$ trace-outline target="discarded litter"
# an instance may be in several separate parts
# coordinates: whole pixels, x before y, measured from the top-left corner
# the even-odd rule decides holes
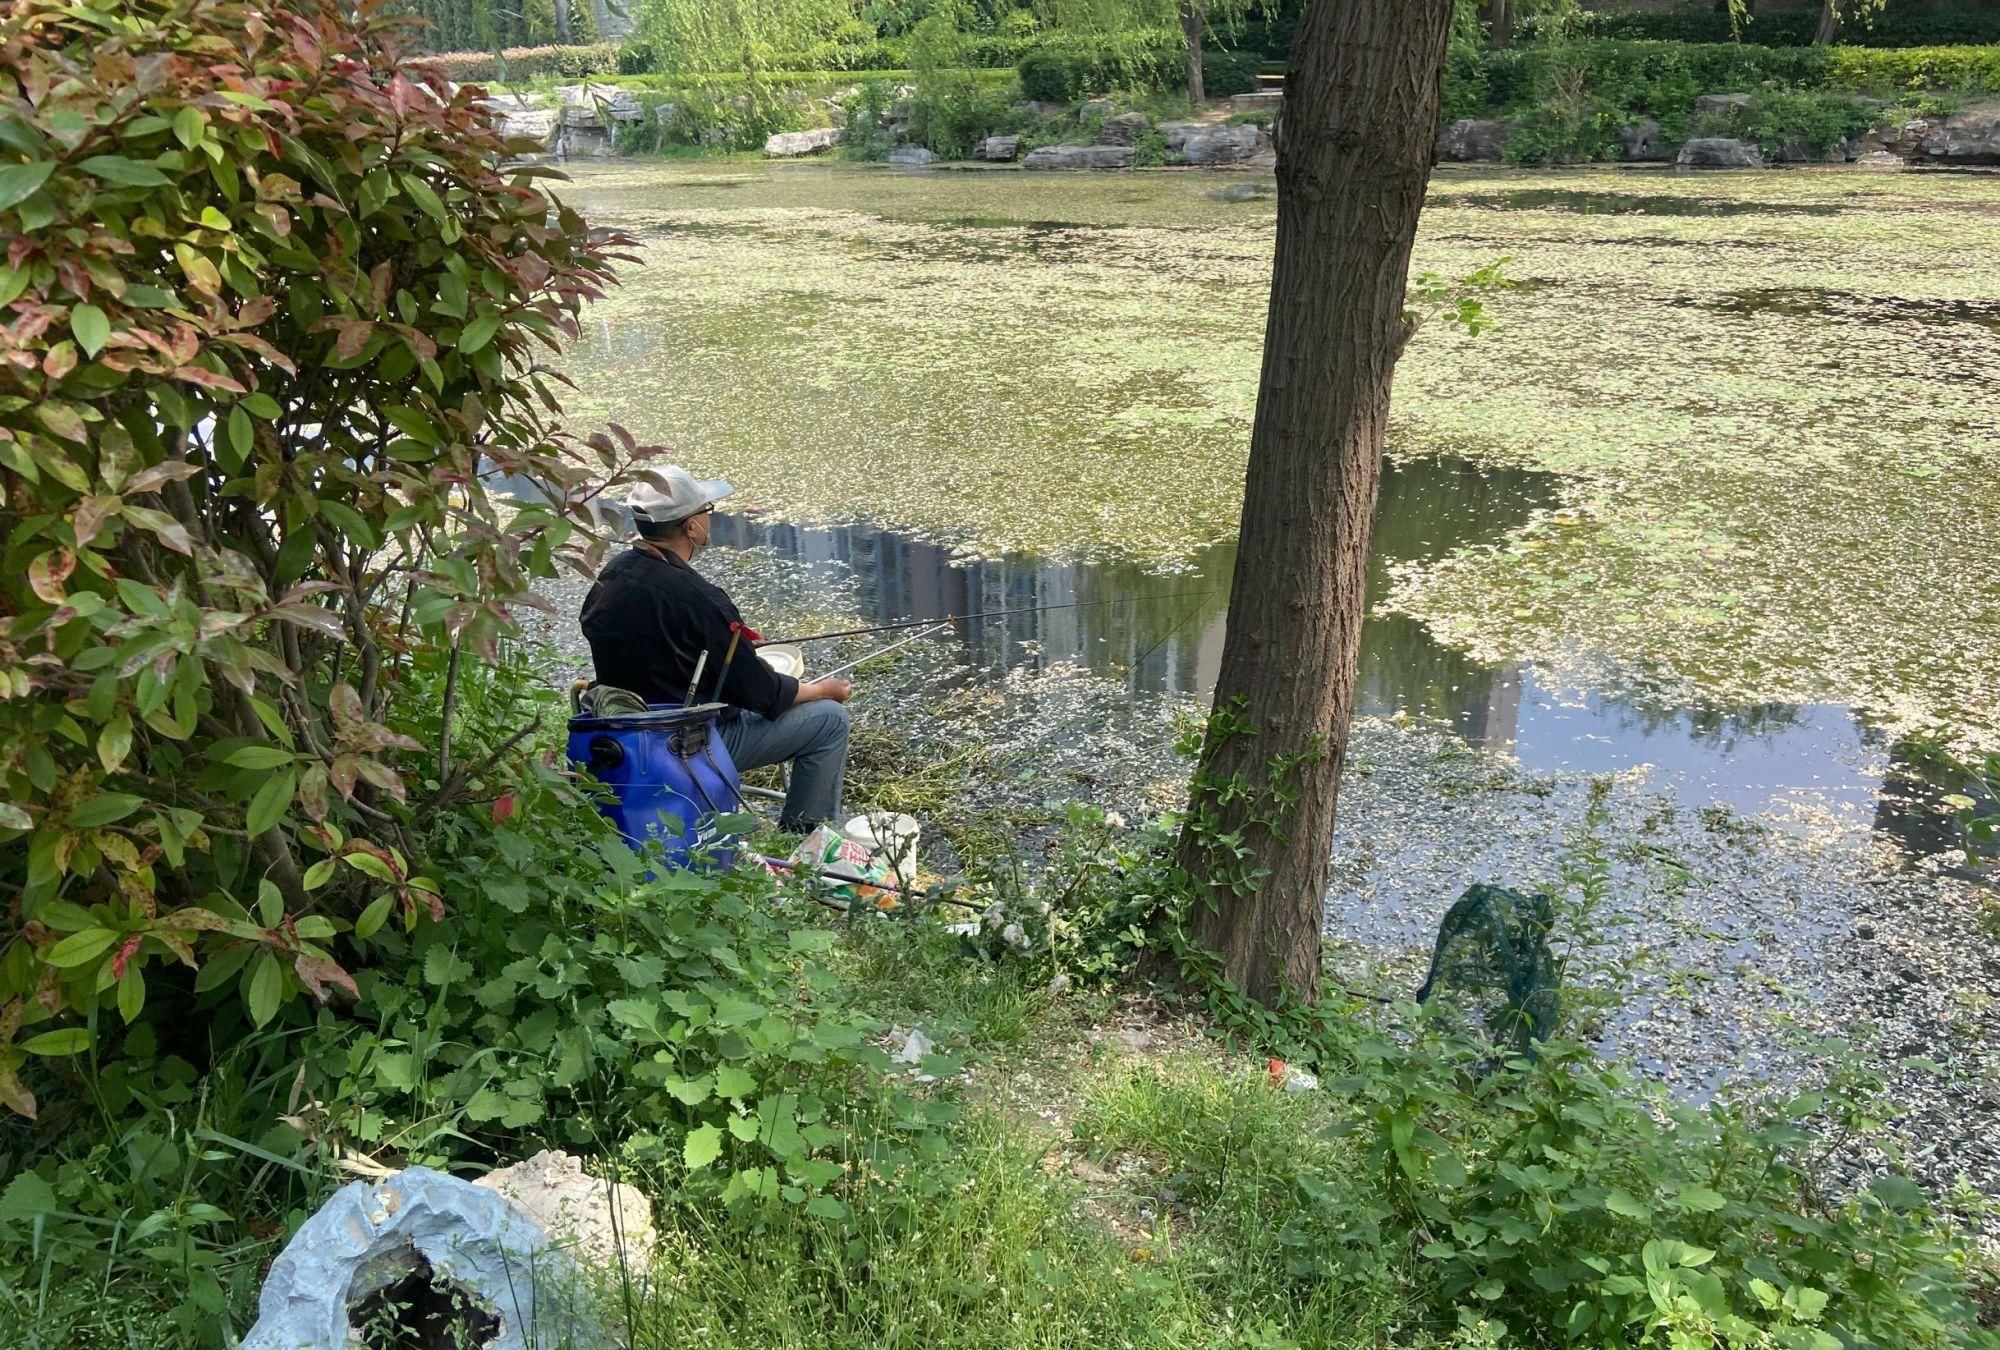
[[[418,1166],[376,1183],[354,1182],[339,1191],[300,1228],[273,1264],[260,1295],[258,1320],[243,1343],[243,1350],[340,1350],[357,1343],[354,1323],[415,1302],[426,1319],[444,1319],[459,1343],[482,1350],[528,1350],[530,1333],[538,1343],[592,1344],[592,1333],[582,1324],[580,1271],[537,1225],[497,1191]]]
[[[914,1066],[920,1065],[924,1058],[931,1054],[935,1047],[931,1039],[920,1029],[914,1029],[908,1035],[903,1045],[892,1057],[892,1061],[899,1064]]]
[[[1273,1086],[1290,1093],[1303,1093],[1316,1091],[1321,1084],[1315,1075],[1291,1065],[1280,1059],[1272,1058],[1268,1063],[1270,1078]]]

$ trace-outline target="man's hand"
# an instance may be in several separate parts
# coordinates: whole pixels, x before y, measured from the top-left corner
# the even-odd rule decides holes
[[[799,702],[829,700],[844,704],[852,695],[852,683],[846,679],[828,677],[801,683]]]

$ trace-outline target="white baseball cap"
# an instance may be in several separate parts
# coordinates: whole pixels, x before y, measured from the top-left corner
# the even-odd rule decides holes
[[[660,469],[647,471],[649,477],[625,498],[624,504],[640,524],[669,524],[686,519],[732,493],[734,488],[726,480],[698,480],[679,465],[670,465]]]

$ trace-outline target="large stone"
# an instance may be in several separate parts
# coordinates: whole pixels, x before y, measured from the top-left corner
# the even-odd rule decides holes
[[[1083,145],[1057,145],[1037,148],[1029,153],[1024,161],[1024,167],[1031,170],[1104,169],[1130,168],[1132,153],[1130,147]]]
[[[922,145],[900,145],[891,149],[887,155],[887,162],[893,166],[907,168],[927,168],[936,158],[932,151]]]
[[[1151,120],[1143,113],[1134,111],[1120,114],[1106,118],[1099,131],[1098,144],[1110,146],[1132,146],[1138,136],[1151,128]]]
[[[1185,121],[1164,122],[1159,125],[1167,151],[1176,152],[1183,149],[1188,140],[1207,131],[1210,124]]]
[[[1755,103],[1755,97],[1748,93],[1703,94],[1696,98],[1692,106],[1693,114],[1698,118],[1706,116],[1735,121],[1748,116]]]
[[[638,121],[643,119],[646,111],[637,96],[629,91],[607,85],[565,86],[558,91],[565,126],[594,126],[620,121]]]
[[[1660,123],[1651,117],[1640,117],[1620,130],[1621,158],[1627,162],[1663,162],[1673,158],[1672,148],[1662,137]]]
[[[418,1166],[374,1184],[355,1182],[341,1189],[299,1229],[274,1262],[260,1294],[257,1321],[242,1344],[244,1350],[339,1350],[357,1343],[351,1316],[377,1294],[411,1284],[442,1285],[480,1311],[460,1325],[479,1328],[478,1350],[529,1350],[525,1333],[532,1328],[538,1344],[600,1344],[583,1321],[584,1291],[578,1267],[528,1215],[494,1190]]]
[[[973,157],[978,160],[992,162],[1011,162],[1019,157],[1020,136],[1016,135],[985,137],[974,146]]]
[[[763,149],[765,155],[771,157],[795,157],[816,153],[841,143],[843,132],[841,128],[829,127],[773,134],[768,137]]]
[[[1251,124],[1236,125],[1213,125],[1186,140],[1178,151],[1189,164],[1204,165],[1233,163],[1246,159],[1256,152],[1259,144],[1259,128]]]
[[[560,119],[559,109],[527,106],[517,104],[496,109],[496,128],[501,136],[509,140],[523,140],[533,142],[538,149],[546,151],[554,146]]]
[[[1503,157],[1508,138],[1508,127],[1503,121],[1490,119],[1460,119],[1446,126],[1439,135],[1438,156],[1441,160],[1457,162],[1499,162]]]
[[[1969,105],[1945,118],[1922,136],[1921,149],[1926,159],[1957,164],[2000,164],[2000,100]]]
[[[1107,99],[1090,99],[1079,104],[1076,114],[1079,121],[1086,120],[1093,116],[1109,116],[1112,106],[1111,102]]]
[[[474,1184],[500,1194],[538,1225],[552,1243],[586,1269],[601,1272],[620,1269],[643,1271],[651,1258],[656,1239],[649,1200],[633,1186],[601,1180],[585,1173],[580,1159],[562,1152],[543,1151],[518,1164],[488,1173]]]
[[[1706,137],[1690,139],[1683,145],[1675,162],[1681,168],[1718,169],[1754,169],[1764,167],[1764,161],[1756,143],[1732,138]]]
[[[1921,157],[1924,143],[1940,127],[1936,119],[1917,117],[1884,121],[1872,128],[1859,139],[1855,148],[1860,158],[1883,152],[1904,160]]]

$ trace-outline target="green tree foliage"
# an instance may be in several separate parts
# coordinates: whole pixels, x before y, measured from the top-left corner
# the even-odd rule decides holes
[[[802,50],[845,38],[873,36],[860,27],[847,0],[634,0],[629,10],[635,22],[635,36],[652,47],[661,70],[680,72],[716,72],[743,69],[761,53]]]
[[[1038,0],[1037,8],[1048,27],[1103,42],[1135,44],[1129,59],[1137,61],[1154,34],[1164,30],[1178,30],[1181,35],[1190,96],[1204,98],[1203,69],[1208,32],[1213,24],[1240,22],[1253,7],[1253,0]]]
[[[427,754],[385,715],[390,693],[412,662],[445,650],[492,655],[538,577],[595,546],[585,480],[623,467],[619,446],[601,436],[588,456],[562,434],[546,367],[582,303],[609,285],[617,237],[594,231],[502,162],[506,151],[481,108],[405,58],[406,24],[375,1],[303,0],[274,13],[244,0],[22,0],[0,22],[0,298],[10,306],[0,334],[0,781],[0,1098],[22,1115],[37,1109],[21,1073],[28,1057],[72,1055],[140,1013],[162,968],[197,968],[196,990],[236,987],[256,1026],[302,992],[324,1001],[354,987],[335,945],[441,916],[448,898],[423,874],[402,821],[453,802],[467,779],[445,742]],[[487,496],[482,473],[524,475],[549,503],[511,511]]]
[[[398,8],[424,21],[413,41],[431,51],[494,51],[511,46],[532,46],[557,42],[583,44],[598,38],[594,9],[589,0],[402,0]]]

